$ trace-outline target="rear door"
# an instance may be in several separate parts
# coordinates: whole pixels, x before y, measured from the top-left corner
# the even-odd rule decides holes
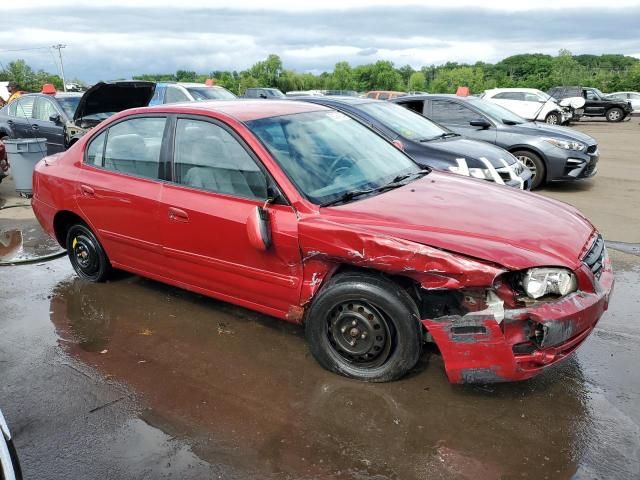
[[[523,92],[509,92],[501,92],[488,99],[490,101],[500,105],[517,114],[526,118],[532,118],[527,116],[528,111]]]
[[[10,112],[14,112],[12,118],[7,122],[13,132],[15,138],[35,138],[37,136],[31,126],[36,97],[33,95],[21,96],[10,104]]]
[[[34,113],[32,123],[32,127],[39,137],[43,137],[47,139],[47,144],[48,154],[58,153],[65,150],[64,139],[64,128],[60,121],[58,124],[50,120],[51,115],[57,115],[62,118],[62,114],[57,108],[55,104],[51,99],[44,97],[37,97],[35,104]]]
[[[114,265],[145,275],[162,275],[164,262],[160,240],[158,203],[167,167],[166,156],[163,152],[163,137],[167,119],[164,115],[146,115],[127,118],[110,126],[91,140],[87,147],[85,158],[78,176],[75,194],[79,207],[97,234]]]
[[[253,308],[261,306],[263,311],[282,316],[299,300],[301,273],[301,259],[297,236],[297,218],[294,209],[285,203],[268,205],[274,245],[266,251],[260,251],[250,245],[247,230],[247,219],[267,200],[267,183],[272,181],[257,157],[234,131],[226,124],[203,117],[186,116],[178,118],[176,122],[173,161],[173,181],[162,190],[160,215],[164,250],[173,279],[218,297]]]
[[[495,144],[497,139],[497,130],[492,120],[478,112],[459,102],[446,99],[434,99],[427,102],[425,106],[428,112],[426,116],[434,121],[443,125],[455,132],[468,138],[484,141]],[[483,119],[490,123],[489,128],[476,127],[470,125],[470,121]]]

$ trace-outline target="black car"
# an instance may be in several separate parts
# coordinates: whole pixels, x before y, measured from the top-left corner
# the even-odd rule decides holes
[[[550,89],[547,93],[552,97],[559,101],[568,98],[577,97],[581,97],[585,99],[584,111],[583,115],[589,117],[604,117],[611,122],[619,122],[630,116],[633,110],[630,102],[608,98],[597,88],[574,86],[558,86]]]
[[[244,93],[242,97],[245,98],[250,98],[257,99],[255,98],[268,99],[284,99],[285,97],[283,92],[276,88],[247,88]]]
[[[468,139],[423,117],[386,101],[362,98],[344,97],[314,96],[296,98],[297,101],[305,101],[330,107],[363,123],[376,131],[409,155],[420,165],[452,172],[518,188],[531,189],[531,172],[509,152],[486,143]]]
[[[554,180],[573,180],[595,176],[597,172],[597,164],[599,157],[597,142],[594,138],[570,128],[538,122],[528,121],[503,107],[479,98],[470,96],[466,97],[453,95],[422,95],[418,96],[397,98],[392,101],[418,113],[466,137],[491,143],[506,149],[526,165],[534,173],[532,189]]]
[[[0,137],[21,138],[31,138],[42,137],[47,139],[48,154],[64,151],[87,131],[112,114],[130,108],[147,106],[154,93],[155,83],[143,81],[119,81],[115,82],[100,82],[83,93],[59,93],[51,94],[35,93],[25,94],[0,109]]]

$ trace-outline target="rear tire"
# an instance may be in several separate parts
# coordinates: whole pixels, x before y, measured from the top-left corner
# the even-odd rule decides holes
[[[112,272],[112,268],[107,256],[102,246],[91,230],[84,224],[79,223],[72,226],[67,233],[66,242],[67,252],[72,265],[78,276],[85,280],[92,282],[102,282],[106,280]]]
[[[607,121],[612,122],[619,122],[623,120],[624,118],[624,114],[623,110],[617,107],[616,107],[609,109],[606,113],[606,117]]]
[[[561,123],[561,118],[558,112],[551,112],[546,116],[545,121],[547,124],[558,125]]]
[[[420,357],[423,343],[422,330],[416,305],[409,295],[399,285],[380,275],[356,272],[336,275],[315,297],[306,318],[305,332],[310,351],[321,366],[330,371],[355,379],[372,382],[385,382],[395,380],[403,376],[416,365]]]
[[[538,188],[545,183],[546,168],[542,159],[536,154],[526,150],[524,151],[516,151],[512,152],[515,157],[527,166],[533,173],[531,190]]]

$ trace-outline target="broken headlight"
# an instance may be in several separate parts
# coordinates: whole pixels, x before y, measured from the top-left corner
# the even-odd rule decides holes
[[[549,295],[556,295],[563,296],[577,290],[577,281],[575,275],[569,270],[561,268],[533,268],[526,271],[522,280],[522,285],[527,295],[532,298],[537,299]]]

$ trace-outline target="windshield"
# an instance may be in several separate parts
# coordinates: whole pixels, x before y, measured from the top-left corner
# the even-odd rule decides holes
[[[492,119],[497,122],[507,124],[522,124],[528,121],[507,109],[495,103],[490,102],[479,99],[477,100],[470,100],[473,106]]]
[[[190,87],[186,89],[192,94],[192,95],[196,101],[215,100],[226,100],[238,98],[230,92],[225,89],[221,88],[209,87]]]
[[[537,94],[543,101],[547,101],[551,100],[554,101],[555,99],[546,93],[541,91],[538,91]]]
[[[366,113],[396,133],[410,140],[417,141],[435,139],[450,131],[443,128],[419,114],[398,105],[392,103],[382,102],[370,102],[372,103],[361,104],[356,107]]]
[[[247,122],[248,127],[264,144],[283,170],[303,195],[315,204],[329,203],[352,191],[378,188],[391,182],[398,176],[420,172],[420,168],[409,158],[392,145],[362,124],[339,112],[331,111],[316,111],[261,119]]]
[[[603,98],[606,96],[600,90],[596,88],[592,88],[591,90],[596,93],[598,97]]]
[[[73,118],[81,97],[82,96],[70,96],[68,97],[56,97],[57,101],[62,108],[64,112],[69,118]]]

